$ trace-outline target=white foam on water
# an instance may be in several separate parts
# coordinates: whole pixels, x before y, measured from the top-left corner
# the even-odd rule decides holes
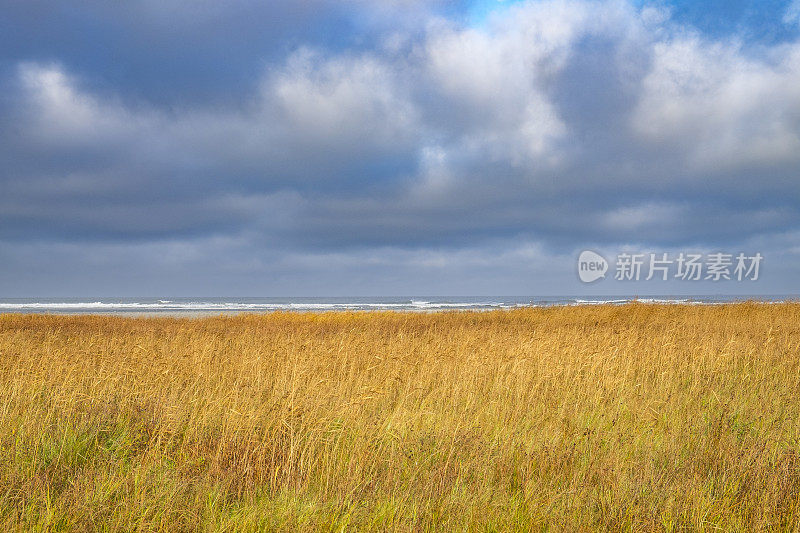
[[[513,298],[508,301],[488,300],[460,301],[456,299],[427,300],[415,299],[388,301],[361,299],[349,301],[293,301],[289,299],[282,301],[244,301],[259,299],[242,299],[243,301],[223,301],[148,299],[141,301],[88,301],[84,302],[66,301],[0,301],[0,312],[102,313],[148,312],[159,313],[228,312],[315,311],[354,311],[377,310],[426,311],[447,310],[478,310],[511,309],[529,307],[622,305],[634,302],[649,304],[714,305],[736,300],[717,299],[667,298],[648,297],[638,298],[581,299],[577,298],[549,299],[533,299]],[[780,303],[787,300],[772,300],[764,299],[763,303]]]
[[[571,305],[598,305],[621,304],[629,303],[633,300],[629,299],[622,299],[600,300],[593,300],[575,299]]]
[[[322,311],[329,310],[346,310],[439,309],[474,309],[511,307],[499,302],[441,302],[415,301],[399,303],[393,302],[382,302],[370,303],[364,302],[342,303],[312,303],[304,302],[270,303],[222,302],[176,302],[168,300],[159,300],[155,302],[28,302],[0,302],[0,311],[50,310],[57,311],[92,311],[143,311],[257,311],[302,310]]]

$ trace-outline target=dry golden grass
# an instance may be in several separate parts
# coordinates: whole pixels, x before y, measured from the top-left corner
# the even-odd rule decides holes
[[[529,309],[506,312],[417,314],[401,313],[281,314],[194,319],[0,315],[0,525],[3,529],[204,530],[571,530],[798,530],[800,507],[800,304],[698,306],[632,306]]]

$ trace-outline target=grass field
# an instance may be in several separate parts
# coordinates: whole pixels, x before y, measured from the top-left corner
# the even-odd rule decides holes
[[[800,526],[800,304],[696,306],[628,304],[624,306],[570,307],[477,313],[377,313],[279,314],[194,319],[0,315],[0,525],[2,529],[131,530],[438,530],[520,531],[539,530],[797,530]]]

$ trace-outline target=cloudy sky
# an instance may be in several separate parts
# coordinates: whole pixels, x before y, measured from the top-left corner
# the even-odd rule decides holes
[[[125,2],[2,1],[0,24],[0,296],[271,295],[530,295],[682,293],[798,294],[800,285],[800,0],[612,1],[568,0],[317,0],[291,1],[133,0]],[[582,286],[574,262],[582,249],[597,250],[611,259],[622,251],[762,253],[762,277],[756,282],[629,284],[608,279]]]

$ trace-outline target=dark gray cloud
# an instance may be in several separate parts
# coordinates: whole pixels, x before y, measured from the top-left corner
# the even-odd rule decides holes
[[[5,21],[0,133],[0,255],[6,274],[0,288],[10,294],[90,292],[195,292],[352,292],[568,292],[576,290],[570,266],[576,250],[591,246],[608,251],[629,247],[654,250],[763,248],[782,260],[783,272],[766,286],[777,293],[800,290],[790,270],[800,263],[800,41],[752,45],[735,35],[709,35],[671,17],[665,8],[617,2],[551,0],[517,3],[474,25],[448,13],[446,3],[382,2],[235,3],[230,8],[215,4],[134,2],[114,12],[98,3],[71,10],[37,2],[12,7]],[[40,261],[63,267],[64,291],[50,281]]]
[[[129,100],[180,106],[188,102],[231,102],[253,87],[258,78],[258,70],[268,61],[276,59],[292,48],[307,42],[327,46],[345,46],[347,31],[342,32],[352,21],[336,3],[317,0],[298,2],[263,2],[240,0],[225,3],[139,0],[119,3],[93,1],[80,3],[33,0],[29,2],[3,2],[3,17],[0,23],[0,61],[10,69],[20,58],[43,62],[58,61],[83,78],[82,82],[94,90]]]

